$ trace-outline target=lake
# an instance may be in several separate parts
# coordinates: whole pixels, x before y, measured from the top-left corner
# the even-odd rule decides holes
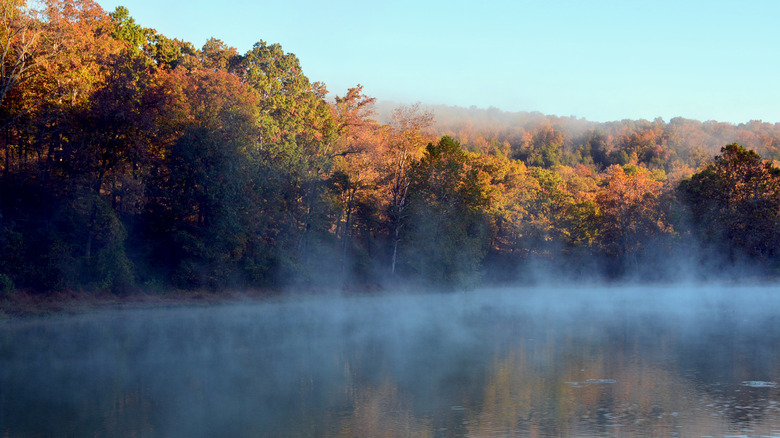
[[[450,293],[365,296],[296,296],[272,301],[190,308],[131,309],[0,322],[0,437],[138,436],[143,437],[493,437],[514,436],[780,436],[780,287],[699,286],[595,288],[511,288]]]

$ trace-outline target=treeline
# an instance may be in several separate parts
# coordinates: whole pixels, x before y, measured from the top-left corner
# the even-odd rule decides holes
[[[90,0],[10,1],[0,5],[0,62],[0,289],[21,288],[42,292],[60,289],[110,290],[122,294],[138,289],[316,286],[368,288],[401,283],[446,287],[564,277],[575,279],[585,277],[662,279],[684,274],[703,276],[740,264],[753,267],[756,275],[774,274],[778,268],[780,174],[776,167],[740,145],[730,143],[714,161],[707,130],[718,126],[752,135],[769,158],[777,158],[775,126],[760,123],[742,126],[681,120],[603,124],[531,114],[525,122],[505,124],[497,128],[437,126],[433,115],[416,106],[396,107],[385,123],[375,121],[374,101],[358,86],[329,101],[325,85],[308,80],[296,56],[262,40],[244,54],[213,38],[200,49],[136,24],[124,7],[108,14]],[[739,136],[728,139],[754,146],[753,140]]]
[[[561,117],[525,112],[513,113],[491,108],[487,109],[450,107],[438,105],[427,108],[436,114],[436,131],[451,136],[475,151],[489,152],[493,151],[517,158],[525,156],[539,144],[539,138],[548,137],[560,150],[560,163],[566,165],[587,164],[591,163],[601,166],[635,161],[652,168],[663,168],[668,171],[689,166],[696,168],[712,158],[724,145],[736,142],[759,153],[765,159],[780,160],[780,123],[772,124],[755,120],[745,123],[735,124],[713,121],[700,121],[676,117],[667,122],[660,118],[653,120],[624,120],[605,123],[598,123],[572,117]],[[380,117],[386,119],[392,110],[387,103],[381,101],[377,106]]]

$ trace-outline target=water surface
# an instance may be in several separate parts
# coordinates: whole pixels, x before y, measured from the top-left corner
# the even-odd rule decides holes
[[[769,287],[641,287],[607,288],[509,289],[438,294],[343,297],[292,297],[280,301],[199,308],[109,311],[92,314],[0,323],[0,437],[66,436],[146,436],[150,437],[265,436],[387,436],[474,437],[505,436],[780,436],[780,290]]]

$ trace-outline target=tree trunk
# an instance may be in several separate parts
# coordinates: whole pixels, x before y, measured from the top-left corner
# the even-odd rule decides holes
[[[346,273],[347,253],[351,236],[351,216],[354,198],[354,190],[350,187],[348,191],[346,215],[346,219],[343,234],[342,242],[341,265],[341,272],[343,276]]]

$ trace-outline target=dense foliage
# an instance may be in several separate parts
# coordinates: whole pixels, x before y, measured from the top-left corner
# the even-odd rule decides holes
[[[780,170],[764,158],[780,159],[780,126],[760,122],[738,125],[680,119],[605,123],[489,110],[458,118],[456,109],[441,108],[438,120],[417,106],[395,108],[383,124],[374,119],[374,101],[357,86],[331,101],[323,84],[311,82],[303,73],[297,57],[261,40],[245,55],[214,38],[199,49],[136,24],[124,7],[108,14],[91,0],[11,1],[0,6],[0,263],[0,293],[16,286],[37,291],[64,289],[110,290],[122,294],[137,289],[320,286],[370,287],[400,282],[446,287],[474,284],[479,281],[528,281],[549,276],[664,279],[683,274],[699,277],[737,266],[755,266],[754,274],[774,274],[780,267]]]

